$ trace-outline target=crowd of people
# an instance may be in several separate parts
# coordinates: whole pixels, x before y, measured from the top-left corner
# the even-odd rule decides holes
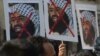
[[[28,38],[30,39],[25,39],[23,42],[23,39],[18,40],[20,39],[14,39],[4,43],[3,44],[0,48],[0,56],[96,56],[96,54],[91,51],[87,50],[80,50],[75,52],[72,52],[72,54],[69,54],[69,49],[72,48],[67,46],[70,45],[65,42],[57,41],[59,42],[52,40],[50,40],[44,37],[39,36],[35,36],[33,37]],[[76,48],[73,50],[76,51],[74,50],[78,48]]]
[[[36,37],[31,37],[31,38],[23,42],[21,41],[23,41],[21,38],[19,42],[19,39],[15,39],[7,42],[3,44],[0,48],[0,56],[57,56],[55,55],[62,56],[66,56],[66,53],[65,44],[63,43],[60,44],[58,49],[58,53],[57,55],[53,45],[50,41],[47,41],[49,40],[45,38],[40,36],[34,36]]]

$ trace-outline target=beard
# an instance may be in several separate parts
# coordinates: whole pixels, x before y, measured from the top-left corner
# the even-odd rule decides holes
[[[84,30],[83,34],[84,34],[83,38],[84,36],[84,42],[89,45],[92,46],[94,43],[95,34],[93,29],[92,30],[88,30],[86,31]],[[92,31],[94,32],[91,32]]]
[[[13,39],[17,38],[18,35],[23,28],[22,25],[17,25],[13,27],[11,25],[10,28],[10,33],[11,39]],[[34,35],[35,31],[35,27],[33,22],[31,20],[27,26],[26,24],[26,30],[32,35]],[[26,37],[27,33],[26,35],[26,31],[25,33],[24,31],[21,37]]]
[[[58,20],[61,19],[60,17],[59,19],[58,18],[58,16],[57,15],[53,15],[52,18],[49,14],[49,29],[52,29],[53,24],[54,26],[55,21],[57,21],[57,20],[60,22],[58,22],[57,26],[56,24],[56,29],[54,29],[54,32],[58,32],[60,35],[61,33],[62,35],[63,31],[64,33],[67,28],[61,20]],[[68,15],[65,13],[64,12],[63,19],[67,24],[69,26],[70,21],[69,20]]]

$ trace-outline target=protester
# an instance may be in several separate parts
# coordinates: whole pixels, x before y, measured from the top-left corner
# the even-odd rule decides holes
[[[20,46],[18,43],[19,43],[18,40],[19,39],[8,41],[10,42],[7,42],[3,45],[2,46],[0,49],[0,56],[56,56],[55,50],[54,47],[47,39],[40,36],[36,36],[29,39],[30,40],[23,42],[25,43],[21,42],[21,39],[20,42],[22,45],[24,44],[24,46]],[[65,53],[66,49],[65,48],[65,44],[63,43],[61,43],[59,47],[59,51],[58,56],[66,56]]]

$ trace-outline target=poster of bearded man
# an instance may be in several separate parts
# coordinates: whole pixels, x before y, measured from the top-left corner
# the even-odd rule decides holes
[[[94,49],[95,41],[96,39],[99,35],[98,24],[97,13],[97,9],[96,5],[90,4],[81,4],[77,3],[76,6],[77,15],[79,27],[80,36],[82,45],[83,50],[84,49]]]
[[[75,10],[74,6],[75,8],[74,1],[75,0],[44,0],[44,8],[45,22],[46,34],[49,39],[60,40],[66,41],[77,42],[78,41],[77,32],[77,23],[76,25],[77,21],[76,23]]]
[[[43,6],[42,8],[43,5],[42,0],[5,0],[3,1],[4,3],[4,7],[5,15],[6,29],[6,36],[7,40],[18,38],[26,38],[32,36],[38,36],[36,35],[40,36],[38,35],[43,36],[45,35],[44,26],[43,11]]]

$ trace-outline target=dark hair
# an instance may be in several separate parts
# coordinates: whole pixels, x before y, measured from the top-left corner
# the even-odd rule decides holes
[[[75,55],[78,56],[97,56],[95,53],[90,50],[81,50]]]
[[[22,56],[23,54],[23,53],[22,49],[17,46],[18,45],[14,45],[10,43],[7,43],[3,46],[2,47],[0,50],[0,56]]]
[[[36,36],[29,39],[31,40],[28,42],[28,46],[26,47],[27,46],[23,47],[20,47],[18,44],[17,46],[15,42],[15,45],[9,42],[8,42],[3,46],[1,47],[4,47],[0,49],[0,56],[43,56],[45,52],[43,47],[43,43],[45,43],[49,41],[47,39],[40,36]],[[27,44],[26,41],[25,44]],[[22,45],[24,44],[22,43],[21,43]],[[1,49],[2,49],[2,50],[1,51]]]
[[[40,36],[35,36],[30,39],[31,41],[30,46],[28,48],[24,49],[24,53],[25,51],[24,56],[43,56],[44,52],[45,52],[43,47],[43,43],[49,42],[48,41],[48,40]]]
[[[31,54],[33,54],[33,56],[43,56],[44,53],[45,51],[44,51],[43,43],[45,43],[49,41],[43,37],[40,36],[35,36],[35,37],[31,38],[31,44],[30,44],[31,46],[30,46],[26,49],[26,53],[25,56],[32,56]],[[27,50],[29,50],[28,52]],[[28,55],[27,53],[29,53]],[[32,53],[30,54],[30,53]],[[29,54],[30,54],[30,55]]]

